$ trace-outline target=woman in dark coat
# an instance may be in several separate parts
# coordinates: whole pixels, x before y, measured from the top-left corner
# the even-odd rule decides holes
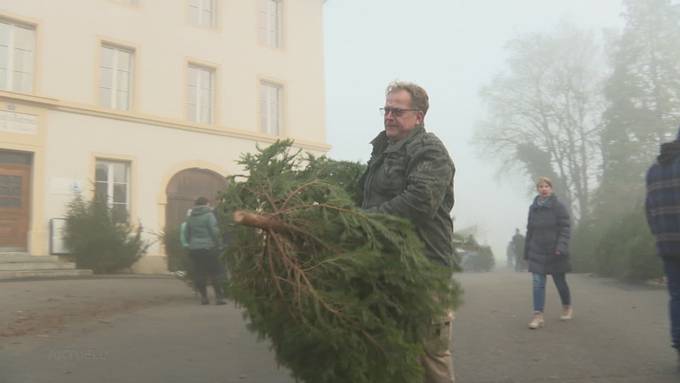
[[[533,316],[528,328],[537,329],[544,325],[543,313],[545,304],[545,287],[547,275],[551,275],[559,294],[563,308],[560,320],[570,320],[573,314],[569,287],[566,280],[565,274],[571,271],[569,256],[570,218],[566,207],[557,198],[553,193],[551,180],[546,177],[540,177],[536,184],[538,193],[529,209],[526,240],[524,251],[524,259],[528,261],[528,267],[533,277]]]

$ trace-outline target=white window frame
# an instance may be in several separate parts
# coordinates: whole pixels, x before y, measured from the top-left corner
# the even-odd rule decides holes
[[[259,14],[260,29],[259,33],[261,43],[266,46],[277,49],[282,47],[283,43],[283,0],[259,0],[260,6]]]
[[[7,49],[6,75],[5,82],[6,86],[0,90],[5,90],[26,93],[32,93],[35,79],[35,66],[36,44],[36,30],[35,26],[29,24],[18,22],[8,19],[0,18],[0,23],[9,26],[9,39]],[[15,60],[16,62],[16,36],[15,38],[16,30],[20,28],[32,32],[33,42],[32,40],[33,46],[30,52],[30,62],[31,72],[21,72],[30,76],[27,89],[17,87],[14,83],[14,74],[17,70]]]
[[[217,26],[217,0],[188,0],[188,14],[191,24],[201,27],[214,28]],[[196,18],[192,17],[191,7],[196,9]],[[204,14],[206,11],[210,13],[210,17],[205,17]]]
[[[187,82],[187,107],[188,119],[193,122],[207,124],[212,124],[214,120],[215,100],[215,82],[216,72],[215,68],[198,64],[191,63],[188,65]],[[207,118],[202,118],[201,111],[207,102],[209,110]],[[203,99],[201,90],[207,86],[208,90],[209,100]],[[203,73],[208,73],[208,84],[201,80]],[[191,108],[190,98],[193,91],[196,103]],[[192,79],[192,71],[196,71],[194,78],[197,80],[195,85],[191,83]]]
[[[135,62],[135,51],[134,49],[107,43],[102,43],[99,54],[104,55],[104,49],[109,49],[113,51],[113,60],[112,69],[111,88],[109,92],[110,103],[107,105],[102,98],[103,84],[103,62],[100,62],[99,103],[103,107],[120,110],[131,110],[133,99],[134,74]],[[118,64],[121,53],[126,53],[130,55],[130,59],[128,75],[127,105],[118,105],[118,75],[121,70],[118,66]]]
[[[264,133],[273,136],[280,136],[283,130],[283,85],[269,81],[260,81],[260,130]]]
[[[129,161],[125,161],[103,158],[96,158],[95,169],[95,196],[97,183],[98,184],[106,183],[106,204],[112,211],[115,205],[124,205],[128,215],[130,211],[130,188],[131,164]],[[126,170],[125,183],[125,202],[114,202],[114,186],[121,183],[115,183],[114,167],[116,164],[120,164],[124,165]],[[96,175],[96,169],[99,164],[107,165],[107,181],[98,181]]]

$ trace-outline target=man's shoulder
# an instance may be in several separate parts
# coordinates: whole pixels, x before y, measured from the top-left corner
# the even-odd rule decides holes
[[[670,161],[663,163],[656,162],[649,167],[646,174],[646,179],[647,183],[666,180],[671,179],[680,179],[680,156]]]
[[[416,137],[414,139],[407,143],[406,148],[407,152],[411,153],[415,153],[423,151],[435,151],[443,155],[450,156],[448,151],[446,147],[443,143],[434,133],[428,132],[424,132]]]

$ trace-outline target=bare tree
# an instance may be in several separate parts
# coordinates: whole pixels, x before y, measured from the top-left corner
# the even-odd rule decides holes
[[[601,170],[601,147],[600,143],[601,115],[604,108],[601,89],[605,66],[603,62],[601,49],[593,34],[562,23],[552,34],[528,34],[508,42],[509,57],[507,71],[497,75],[493,81],[480,92],[488,110],[487,118],[479,123],[476,135],[476,143],[486,152],[498,157],[504,166],[521,168],[532,178],[542,175],[553,176],[556,180],[560,193],[571,206],[574,217],[578,219],[587,216],[590,196]]]

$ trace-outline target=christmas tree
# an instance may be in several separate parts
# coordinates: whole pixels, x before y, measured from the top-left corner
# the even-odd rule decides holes
[[[444,316],[447,307],[456,307],[459,288],[450,278],[450,271],[429,261],[423,254],[424,246],[409,222],[392,216],[366,213],[358,208],[358,180],[364,168],[359,164],[306,156],[292,149],[292,141],[280,141],[254,154],[242,155],[240,162],[248,176],[233,176],[229,188],[223,193],[218,210],[225,233],[230,239],[225,259],[230,275],[228,290],[232,299],[243,307],[249,328],[263,338],[270,340],[279,363],[291,370],[295,378],[307,383],[410,383],[423,381],[419,359],[432,320]]]

